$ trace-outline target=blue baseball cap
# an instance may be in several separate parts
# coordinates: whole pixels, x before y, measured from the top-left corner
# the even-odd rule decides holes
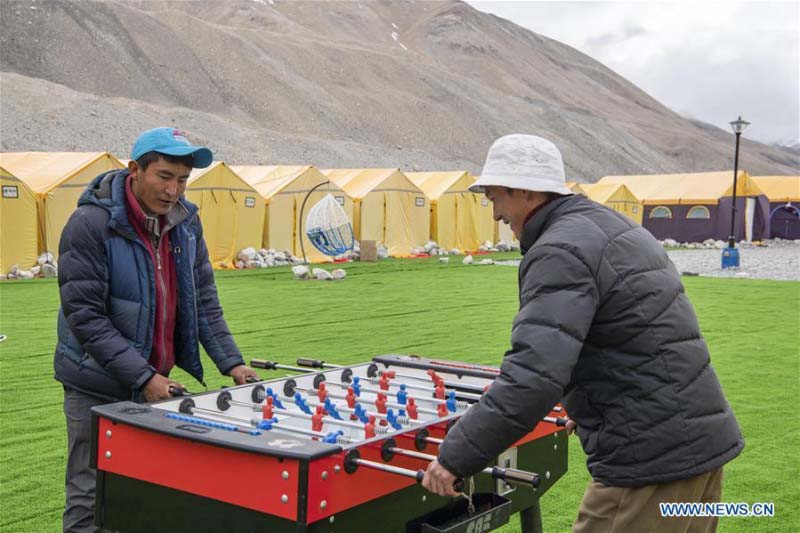
[[[213,154],[208,148],[192,145],[185,136],[185,133],[178,129],[170,127],[160,127],[143,132],[135,142],[131,154],[131,159],[137,160],[146,153],[153,151],[163,154],[175,156],[193,155],[193,168],[206,168],[213,162]]]

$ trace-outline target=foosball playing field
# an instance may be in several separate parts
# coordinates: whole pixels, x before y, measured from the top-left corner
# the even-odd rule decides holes
[[[277,362],[277,368],[257,370],[267,383],[217,391],[233,384],[205,360],[207,390],[179,369],[172,373],[194,396],[162,402],[157,425],[170,421],[162,437],[210,422],[229,429],[241,447],[248,447],[248,438],[273,438],[279,443],[310,442],[305,448],[293,443],[274,474],[296,480],[288,464],[309,469],[307,498],[315,518],[339,516],[341,532],[348,516],[357,525],[362,508],[386,523],[403,515],[403,507],[427,505],[412,475],[427,464],[424,455],[434,453],[449,421],[461,415],[488,380],[476,376],[459,380],[444,373],[441,392],[426,369],[392,365],[369,369],[373,357],[385,354],[418,354],[421,358],[497,367],[506,348],[517,300],[515,267],[440,264],[435,258],[346,265],[347,279],[337,282],[294,281],[288,269],[217,273],[217,283],[226,318],[247,362],[256,359]],[[698,278],[683,278],[697,312],[724,390],[741,424],[747,444],[743,454],[725,468],[724,502],[774,502],[774,518],[720,518],[720,531],[796,531],[800,526],[798,477],[800,473],[800,419],[796,407],[800,398],[800,283]],[[0,346],[0,523],[1,531],[57,531],[60,527],[66,442],[60,385],[51,378],[58,290],[54,279],[0,283],[0,333],[8,337]],[[537,474],[544,531],[569,531],[588,478],[578,438],[566,437],[555,410],[519,448],[518,470]],[[299,521],[295,492],[273,490],[274,483],[263,482],[263,490],[274,492],[274,527]],[[232,491],[246,495],[259,490],[259,482],[244,471],[238,484],[232,476],[226,488],[210,485],[204,497],[225,501]],[[106,462],[110,477],[106,503],[119,520],[136,520],[135,513],[115,506],[114,495],[126,490],[113,470]],[[134,434],[152,414],[107,412],[100,424],[114,420]],[[385,511],[369,504],[360,479],[383,480]],[[306,374],[293,369],[299,356],[353,369],[351,376],[335,365]],[[203,484],[203,472],[183,472],[175,464],[163,465],[184,483]],[[568,469],[563,471],[559,448],[541,438],[568,440]],[[519,486],[510,496],[516,512],[531,504]],[[157,491],[143,496],[168,514],[171,503]],[[492,486],[503,481],[488,471],[476,484]],[[519,516],[514,513],[502,533],[519,531]],[[389,478],[374,465],[403,470]],[[110,449],[98,450],[98,465],[103,466]],[[232,519],[246,520],[251,514],[236,515],[240,505],[233,505]],[[191,498],[177,498],[173,506],[193,505]],[[227,521],[229,530],[236,531],[236,522]],[[335,496],[348,490],[348,499]],[[143,478],[136,488],[150,484]]]

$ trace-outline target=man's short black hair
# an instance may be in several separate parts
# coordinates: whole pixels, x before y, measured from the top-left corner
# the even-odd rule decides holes
[[[145,153],[136,160],[137,164],[141,171],[145,171],[150,164],[162,159],[170,163],[177,164],[182,164],[190,168],[194,167],[193,155],[178,156],[163,154],[155,151],[151,151]]]

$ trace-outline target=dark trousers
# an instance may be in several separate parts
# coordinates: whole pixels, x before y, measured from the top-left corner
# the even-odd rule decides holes
[[[91,431],[91,407],[107,403],[102,400],[65,387],[64,392],[64,412],[67,424],[68,442],[68,451],[65,480],[66,502],[62,520],[63,532],[76,533],[107,531],[94,526],[96,470],[89,465],[91,441],[95,437]]]

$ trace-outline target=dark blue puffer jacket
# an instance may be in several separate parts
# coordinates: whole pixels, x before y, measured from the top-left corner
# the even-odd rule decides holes
[[[156,371],[148,362],[151,350],[155,316],[155,273],[148,251],[129,222],[126,207],[124,186],[128,170],[106,172],[94,179],[79,200],[78,206],[63,230],[59,247],[59,283],[61,302],[58,318],[58,340],[54,356],[55,379],[67,386],[91,395],[110,400],[143,400],[142,387]],[[244,361],[223,318],[196,206],[182,198],[168,216],[176,226],[170,231],[170,251],[174,255],[177,274],[178,308],[174,341],[176,364],[202,383],[203,376],[198,339],[223,375]]]

